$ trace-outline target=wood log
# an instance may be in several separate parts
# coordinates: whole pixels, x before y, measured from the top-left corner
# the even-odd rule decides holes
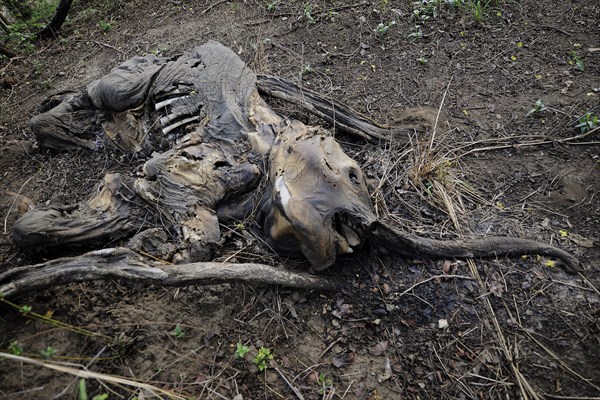
[[[230,282],[242,282],[250,284],[269,284],[306,289],[333,291],[338,291],[349,287],[348,283],[330,278],[292,271],[263,264],[251,263],[234,263],[202,262],[176,265],[163,263],[145,258],[129,249],[121,248],[110,248],[91,252],[75,257],[55,259],[44,263],[14,268],[0,274],[0,296],[13,298],[47,288],[70,283],[106,279],[116,279],[127,282],[140,282],[164,286],[203,285]]]

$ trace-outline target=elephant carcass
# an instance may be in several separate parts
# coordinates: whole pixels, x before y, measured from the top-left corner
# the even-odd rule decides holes
[[[80,92],[69,92],[48,103],[41,114],[33,118],[30,124],[42,146],[57,150],[78,146],[98,150],[105,146],[118,148],[135,156],[145,163],[142,173],[127,190],[136,194],[126,205],[132,209],[119,220],[114,219],[115,207],[74,207],[79,212],[71,213],[63,206],[50,205],[32,210],[16,223],[13,236],[16,243],[26,248],[69,245],[77,243],[78,233],[92,223],[95,235],[82,235],[88,244],[114,239],[114,221],[119,221],[119,237],[143,234],[143,240],[132,240],[132,246],[150,242],[159,225],[165,228],[183,261],[209,257],[220,240],[219,218],[244,218],[258,208],[258,219],[268,244],[280,252],[305,255],[315,271],[332,266],[338,254],[352,252],[368,240],[372,246],[401,254],[443,257],[491,256],[505,254],[546,254],[559,257],[575,269],[578,261],[564,251],[536,242],[513,238],[486,238],[479,240],[445,242],[416,237],[376,220],[360,167],[346,155],[327,131],[276,115],[259,95],[256,75],[230,50],[215,42],[209,42],[175,59],[150,56],[132,58]],[[363,137],[385,139],[392,130],[371,124],[368,119],[354,116],[352,110],[280,79],[266,78],[260,84],[262,91],[312,110],[320,117],[341,122],[335,126]],[[161,222],[144,231],[148,225],[127,220],[128,215],[139,216],[139,208],[152,211],[153,219]],[[117,189],[112,195],[122,196]]]
[[[144,164],[141,176],[128,186],[169,230],[182,254],[177,259],[192,260],[209,258],[214,252],[210,249],[221,241],[218,216],[241,215],[258,207],[267,242],[282,252],[304,254],[316,271],[332,265],[338,253],[348,253],[362,244],[366,234],[361,231],[374,217],[368,193],[358,165],[345,154],[330,134],[321,128],[309,127],[298,121],[285,119],[273,112],[258,94],[255,76],[232,51],[215,42],[210,42],[174,60],[150,56],[133,58],[91,84],[78,95],[72,93],[46,112],[33,118],[30,125],[43,146],[59,150],[83,143],[86,148],[114,146],[143,158],[152,155]],[[81,244],[100,243],[105,239],[114,240],[114,225],[97,226],[98,221],[114,221],[114,209],[101,210],[99,219],[91,219],[86,207],[74,206],[82,212],[63,215],[63,219],[48,219],[46,214],[58,212],[51,205],[28,212],[14,227],[14,239],[21,247],[44,247],[72,245],[78,236],[71,226],[85,227],[93,221],[99,234],[83,236]],[[82,123],[91,124],[90,119],[78,120],[72,110],[96,116],[98,136],[80,135]],[[131,223],[125,219],[120,237],[143,230],[143,225]],[[247,194],[255,201],[242,208],[238,201]],[[70,127],[75,131],[71,141],[67,140]],[[295,168],[299,172],[292,180],[290,174]],[[130,208],[140,207],[132,202],[127,204]],[[263,176],[268,185],[260,185]],[[362,222],[352,227],[352,221]]]

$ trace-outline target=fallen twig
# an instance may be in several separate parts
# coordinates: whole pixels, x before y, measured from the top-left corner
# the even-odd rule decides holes
[[[582,139],[600,130],[599,126],[584,133],[573,136],[568,138],[558,139],[546,139],[537,141],[511,144],[478,148],[472,149],[464,153],[462,153],[454,157],[454,160],[458,159],[469,154],[478,152],[498,150],[510,148],[514,148],[516,149],[524,147],[530,147],[556,143],[571,145],[582,144],[577,142],[573,143],[572,142]],[[597,142],[589,142],[589,144],[593,144]]]
[[[300,400],[304,400],[303,396],[297,388],[291,384],[291,383],[283,373],[277,366],[275,366],[275,370],[294,393],[297,397]]]
[[[398,298],[402,297],[407,294],[415,288],[421,285],[436,279],[449,278],[463,279],[470,280],[474,280],[474,278],[468,276],[458,275],[448,275],[444,274],[442,275],[435,275],[428,278],[413,285],[401,293],[397,295],[397,299]]]
[[[219,5],[228,1],[229,0],[219,0],[208,7],[201,12],[201,14],[205,14],[211,10],[215,7]]]
[[[120,384],[132,387],[145,389],[153,393],[157,392],[167,396],[172,399],[185,400],[186,398],[175,393],[152,385],[102,373],[97,373],[67,366],[52,362],[46,362],[26,357],[0,352],[0,359],[6,359],[43,367],[76,376],[80,378],[89,379],[95,379],[115,384]]]

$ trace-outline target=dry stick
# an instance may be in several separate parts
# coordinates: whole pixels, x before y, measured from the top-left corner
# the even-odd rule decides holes
[[[276,365],[274,368],[285,382],[290,388],[298,398],[300,400],[305,400],[303,396],[296,387],[291,384],[291,383],[283,373]]]
[[[348,392],[355,381],[356,380],[352,380],[344,392],[341,397],[341,400],[343,400]]]
[[[85,379],[95,379],[115,384],[120,384],[137,388],[145,389],[151,392],[158,392],[167,396],[173,399],[181,400],[185,400],[187,399],[173,392],[151,385],[107,374],[91,372],[62,365],[52,362],[45,362],[27,357],[26,357],[0,352],[0,359],[4,358],[10,360],[17,361],[42,367],[73,375]]]
[[[537,146],[548,144],[556,143],[567,144],[576,140],[582,139],[594,133],[600,129],[600,127],[596,127],[588,132],[567,138],[561,139],[550,140],[550,139],[533,142],[518,143],[514,144],[495,146],[486,147],[473,149],[459,155],[454,158],[454,160],[472,153],[485,151],[505,149],[508,148],[515,148]]]
[[[593,379],[586,378],[581,375],[572,369],[553,352],[533,336],[525,329],[520,325],[519,326],[523,332],[539,346],[548,354],[561,365],[561,367],[568,371],[578,378],[582,380],[600,392],[600,387],[592,383]]]
[[[205,14],[211,10],[215,7],[229,0],[221,0],[214,3],[201,12],[201,14]]]
[[[336,340],[332,341],[328,347],[321,353],[317,359],[318,360],[320,360],[333,346],[343,339],[343,337],[339,336]]]
[[[593,283],[589,281],[587,277],[580,272],[578,274],[582,279],[585,283],[587,283],[590,288],[597,294],[600,295],[600,291]]]
[[[4,226],[3,233],[4,235],[8,234],[7,227],[7,222],[12,209],[17,201],[19,196],[23,189],[30,180],[34,178],[37,174],[34,174],[23,183],[15,197],[5,217],[4,222]]]
[[[401,293],[397,296],[398,298],[402,297],[407,294],[415,288],[430,281],[437,279],[446,278],[453,278],[469,280],[474,280],[474,278],[472,277],[460,275],[448,275],[444,274],[442,275],[438,275],[432,276],[422,281],[418,282]]]
[[[430,142],[429,147],[427,153],[427,158],[429,158],[429,155],[433,147],[434,141],[436,136],[436,132],[439,120],[439,119],[445,100],[447,94],[450,86],[453,79],[453,75],[449,81],[446,88],[441,101],[436,117],[433,128]]]

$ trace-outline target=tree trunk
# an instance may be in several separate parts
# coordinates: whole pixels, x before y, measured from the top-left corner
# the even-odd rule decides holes
[[[49,24],[39,32],[36,36],[41,39],[46,39],[54,37],[66,19],[73,0],[60,0],[58,5]]]

